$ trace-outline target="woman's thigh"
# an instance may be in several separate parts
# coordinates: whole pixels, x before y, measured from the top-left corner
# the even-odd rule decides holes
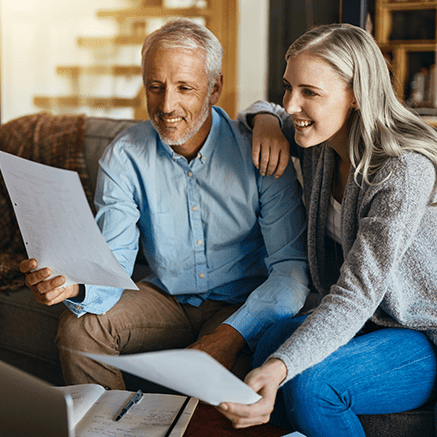
[[[333,353],[320,363],[308,369],[283,386],[280,391],[273,418],[276,423],[288,427],[287,415],[295,428],[306,431],[311,435],[309,428],[298,425],[305,422],[312,424],[320,430],[329,423],[337,422],[335,428],[361,427],[356,415],[367,414],[384,414],[411,410],[435,399],[436,395],[437,354],[435,345],[423,333],[406,329],[380,329],[371,333],[356,337]],[[295,319],[279,322],[271,327],[260,340],[254,359],[254,367],[260,366],[304,321],[306,317],[300,317]]]
[[[436,348],[423,333],[406,329],[395,329],[387,328],[354,338],[350,342],[333,353],[320,363],[308,369],[283,386],[283,396],[289,421],[299,430],[310,436],[365,436],[357,415],[397,413],[414,409],[435,399],[436,395],[436,382],[437,360]]]
[[[325,396],[350,407],[357,414],[384,414],[405,411],[416,408],[433,399],[436,391],[437,354],[436,349],[426,335],[420,332],[407,329],[387,328],[354,338],[350,342],[333,353],[320,363],[297,376],[292,382],[295,401],[300,402],[306,393],[317,392],[319,398],[323,392]]]

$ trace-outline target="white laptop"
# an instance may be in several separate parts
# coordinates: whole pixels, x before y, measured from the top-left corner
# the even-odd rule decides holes
[[[0,360],[0,437],[74,437],[74,430],[69,428],[69,415],[73,410],[72,399],[54,388],[47,383],[5,363]]]

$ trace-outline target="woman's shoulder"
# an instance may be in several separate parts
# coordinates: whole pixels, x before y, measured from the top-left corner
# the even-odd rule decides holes
[[[374,183],[379,183],[385,180],[389,181],[391,179],[397,180],[416,179],[422,180],[423,182],[428,180],[434,183],[436,176],[436,167],[432,160],[420,152],[412,151],[405,151],[401,156],[390,157],[379,171],[375,173],[373,180]]]
[[[415,204],[427,204],[434,196],[436,180],[436,168],[433,162],[428,157],[418,152],[408,151],[397,157],[393,157],[389,158],[382,168],[373,175],[370,179],[370,184],[365,184],[365,191],[372,199],[378,192],[380,198],[389,198],[393,201],[395,200],[402,203],[405,201]]]

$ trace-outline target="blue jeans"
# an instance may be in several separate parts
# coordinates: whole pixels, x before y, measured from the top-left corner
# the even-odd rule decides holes
[[[299,431],[309,437],[321,436],[326,437],[335,436],[366,437],[357,415],[382,414],[409,411],[436,399],[437,389],[437,349],[424,333],[407,329],[384,328],[353,338],[350,342],[333,353],[320,363],[308,369],[288,382],[280,389],[272,418],[273,423],[291,431]],[[264,334],[259,343],[253,361],[253,366],[258,367],[302,324],[305,316],[276,323]]]

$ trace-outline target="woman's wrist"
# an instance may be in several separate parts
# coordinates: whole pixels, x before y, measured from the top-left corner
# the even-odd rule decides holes
[[[278,386],[286,379],[288,371],[286,366],[284,362],[281,360],[277,358],[272,358],[270,359],[264,363],[263,367],[265,367],[272,375],[277,382]]]
[[[252,118],[251,119],[251,123],[252,127],[255,127],[256,123],[260,123],[267,124],[272,123],[280,127],[280,122],[278,117],[272,113],[266,112],[259,112],[261,113],[254,114]]]

